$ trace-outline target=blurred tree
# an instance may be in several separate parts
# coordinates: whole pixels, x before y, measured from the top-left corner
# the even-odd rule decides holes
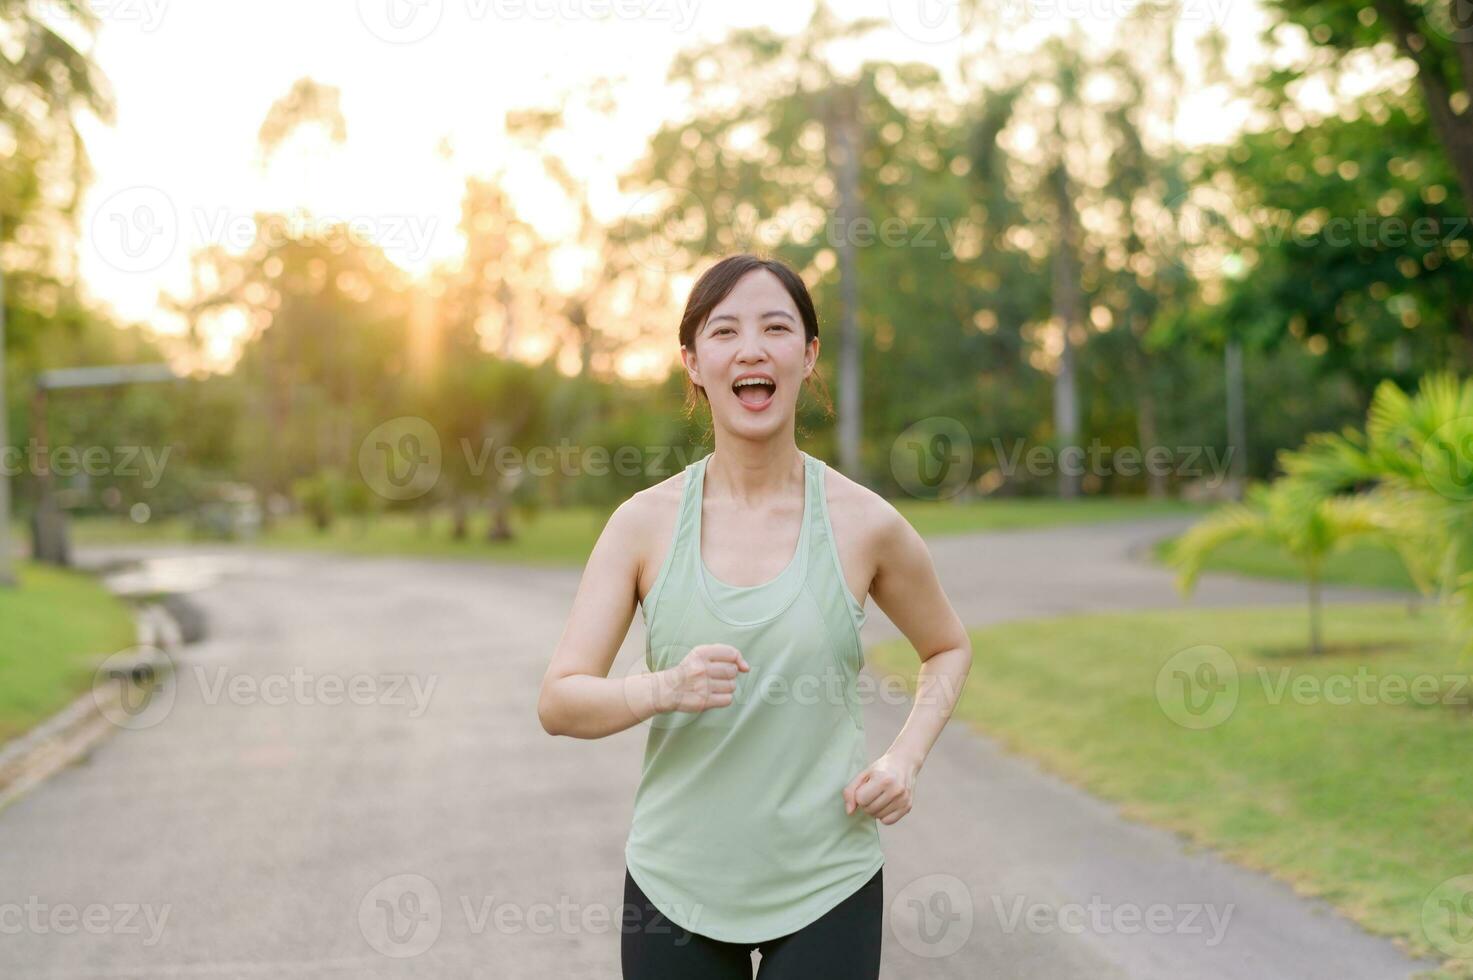
[[[237,449],[248,478],[264,494],[288,492],[294,479],[332,466],[348,472],[356,465],[355,433],[361,435],[396,413],[395,400],[407,372],[411,292],[407,276],[375,246],[361,243],[343,227],[322,228],[319,235],[298,238],[284,215],[257,214],[257,239],[239,255],[212,248],[195,256],[205,269],[196,279],[207,291],[176,301],[190,309],[232,310],[250,326],[234,373],[250,397],[249,421],[237,430]]]
[[[347,139],[346,122],[340,107],[340,91],[335,87],[317,82],[309,77],[302,77],[295,81],[287,93],[272,103],[258,131],[258,165],[263,171],[294,136],[306,132],[315,132],[329,144],[343,144]],[[304,148],[301,153],[302,182],[301,195],[305,201],[316,197],[311,164],[317,150]]]
[[[806,253],[838,273],[838,464],[854,479],[869,483],[860,447],[863,430],[859,251],[873,241],[874,217],[866,201],[888,143],[874,144],[870,134],[878,125],[907,118],[891,99],[939,87],[939,76],[929,67],[866,63],[849,72],[835,68],[831,49],[875,30],[879,21],[841,22],[821,1],[805,29],[789,37],[764,29],[737,30],[718,42],[694,47],[675,56],[668,78],[690,91],[693,109],[688,120],[665,125],[652,140],[648,155],[625,181],[626,189],[642,191],[651,200],[663,190],[663,202],[642,219],[625,223],[630,246],[656,255],[670,271],[683,271],[709,258],[739,251]]]
[[[1346,54],[1367,53],[1382,61],[1399,53],[1413,64],[1428,118],[1460,186],[1464,200],[1473,201],[1473,115],[1469,111],[1470,92],[1473,88],[1473,5],[1459,0],[1376,0],[1368,4],[1348,4],[1331,0],[1268,0],[1267,10],[1277,18],[1277,24],[1293,24],[1303,29],[1306,41],[1321,48],[1322,54],[1277,76],[1278,88],[1311,75],[1360,72],[1371,66],[1364,59],[1352,61]]]
[[[579,377],[585,381],[597,376],[614,377],[620,352],[653,338],[664,324],[648,316],[648,311],[668,309],[669,283],[659,282],[630,255],[610,242],[610,227],[595,216],[590,181],[574,174],[555,150],[560,138],[576,136],[565,129],[569,113],[576,113],[580,127],[610,124],[614,108],[608,80],[601,80],[589,88],[580,99],[571,93],[559,101],[563,109],[508,112],[506,122],[508,132],[537,159],[546,177],[558,188],[571,215],[571,229],[547,252],[544,276],[550,280],[538,294],[546,298],[543,325],[559,334],[555,358],[565,345],[577,351]],[[599,155],[594,172],[612,164]]]
[[[45,4],[24,0],[0,0],[0,97],[0,131],[8,151],[0,158],[0,447],[8,446],[7,350],[19,348],[43,327],[75,279],[75,268],[69,264],[64,232],[74,226],[80,195],[93,174],[76,122],[78,114],[88,111],[105,123],[113,122],[115,109],[107,81],[92,59],[51,27],[50,16],[68,20],[90,37],[101,23],[93,10],[76,0],[58,0]],[[14,584],[10,546],[10,487],[8,477],[0,472],[0,585]],[[12,267],[5,256],[18,256]]]
[[[463,258],[457,267],[441,272],[436,287],[440,295],[436,319],[442,334],[440,351],[428,359],[433,367],[448,359],[478,356],[488,349],[503,359],[515,356],[522,334],[540,327],[555,296],[548,282],[548,245],[531,225],[518,215],[503,187],[495,181],[472,179],[465,184],[459,226],[466,243]]]
[[[842,68],[849,50],[879,25],[873,21],[841,22],[821,3],[806,28],[792,37],[762,29],[739,30],[718,41],[679,53],[669,79],[689,93],[690,116],[662,127],[623,186],[656,205],[624,222],[618,241],[669,273],[683,273],[710,257],[741,251],[769,252],[792,262],[813,285],[822,321],[838,320],[838,463],[850,477],[878,486],[888,468],[890,447],[907,413],[912,422],[947,404],[970,417],[979,351],[988,341],[970,325],[973,309],[952,247],[966,235],[967,202],[961,188],[954,106],[949,105],[941,78],[932,66],[868,61]],[[873,367],[874,355],[905,363],[905,373]],[[922,356],[912,361],[889,351],[901,340]],[[860,437],[882,435],[866,453]],[[974,257],[976,242],[961,244]]]
[[[1325,191],[1336,175],[1358,186],[1369,179],[1373,186],[1361,189],[1356,211],[1326,209],[1337,217],[1369,218],[1376,236],[1376,256],[1342,252],[1337,274],[1349,278],[1352,266],[1381,295],[1355,296],[1356,290],[1321,290],[1322,300],[1342,291],[1348,296],[1335,310],[1336,321],[1402,319],[1409,330],[1426,325],[1437,333],[1446,322],[1463,338],[1457,356],[1465,370],[1473,367],[1473,294],[1466,288],[1471,266],[1467,217],[1473,197],[1473,5],[1461,0],[1379,0],[1367,5],[1349,5],[1328,0],[1271,0],[1267,8],[1276,18],[1270,34],[1299,49],[1307,39],[1311,54],[1265,77],[1261,100],[1299,134],[1298,148],[1312,142],[1322,159],[1298,161],[1318,168],[1304,171],[1308,182]],[[1317,123],[1294,103],[1307,84],[1323,86],[1345,103],[1344,90],[1364,90],[1363,79],[1375,70],[1390,81],[1374,88],[1361,106],[1352,104],[1342,111],[1343,119]],[[1389,220],[1433,218],[1435,230],[1428,240],[1404,249],[1383,234]],[[1405,96],[1392,64],[1399,57],[1411,65],[1421,100]],[[1394,366],[1395,376],[1404,385],[1432,365],[1418,363],[1404,351]],[[1442,161],[1429,159],[1428,147],[1440,146]],[[1429,277],[1415,288],[1401,280]],[[1376,322],[1367,322],[1363,329],[1378,333]],[[1362,79],[1353,87],[1341,83],[1347,78]],[[1338,187],[1335,197],[1343,202],[1348,195]],[[1305,325],[1304,330],[1326,329],[1322,324]]]
[[[1221,303],[1200,312],[1269,348],[1285,342],[1302,344],[1322,361],[1324,372],[1343,372],[1354,381],[1364,406],[1381,379],[1409,385],[1425,372],[1450,363],[1473,370],[1473,234],[1445,159],[1411,108],[1381,96],[1370,96],[1346,119],[1332,117],[1292,132],[1284,128],[1246,135],[1236,145],[1214,154],[1207,172],[1232,189],[1230,206],[1247,218],[1247,227],[1237,235],[1242,273],[1225,283]]]
[[[538,365],[486,354],[449,360],[420,393],[419,401],[442,439],[444,463],[441,480],[441,496],[449,500],[453,516],[452,533],[457,540],[468,537],[471,505],[482,500],[488,514],[487,539],[495,542],[513,537],[510,515],[513,498],[519,487],[533,476],[524,463],[535,448],[548,446],[552,433],[544,423],[555,385],[570,383],[557,374],[550,360]]]
[[[1030,363],[1053,378],[1053,442],[1056,449],[1081,445],[1081,377],[1095,377],[1100,399],[1128,398],[1132,425],[1110,441],[1150,448],[1161,444],[1158,402],[1162,370],[1148,354],[1160,344],[1154,333],[1162,317],[1191,303],[1196,285],[1182,265],[1173,237],[1171,203],[1184,182],[1183,152],[1151,132],[1171,132],[1180,82],[1172,57],[1174,21],[1144,16],[1134,36],[1136,51],[1096,54],[1078,33],[1052,38],[973,97],[978,109],[971,125],[972,171],[984,208],[988,251],[983,264],[1009,270],[1009,275],[988,274],[989,298],[1033,341]],[[1079,494],[1084,476],[1077,469],[1059,466],[1057,492],[1065,498]],[[1166,494],[1164,473],[1148,473],[1148,489],[1155,497]],[[1081,368],[1077,352],[1088,349],[1096,361]]]

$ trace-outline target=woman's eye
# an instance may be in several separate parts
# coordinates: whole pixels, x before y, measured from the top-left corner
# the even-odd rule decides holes
[[[721,327],[713,329],[713,336],[720,335],[724,333],[735,333],[734,329],[730,327]],[[775,328],[785,330],[791,330],[790,324],[782,323],[773,323],[768,325],[768,329]]]

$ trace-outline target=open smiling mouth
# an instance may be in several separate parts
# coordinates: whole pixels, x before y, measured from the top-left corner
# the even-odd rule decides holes
[[[743,378],[733,384],[733,391],[744,407],[753,411],[760,411],[772,404],[775,391],[775,381],[769,378]]]

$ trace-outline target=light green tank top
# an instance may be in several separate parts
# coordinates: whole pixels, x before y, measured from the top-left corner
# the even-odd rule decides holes
[[[884,863],[877,820],[859,808],[847,815],[841,791],[868,764],[857,682],[864,655],[858,633],[866,614],[845,583],[824,496],[826,463],[801,451],[805,470],[805,512],[796,552],[779,576],[759,586],[736,587],[714,578],[700,556],[702,487],[709,454],[687,466],[674,538],[642,609],[647,631],[646,664],[652,672],[673,667],[697,644],[725,642],[740,650],[752,669],[737,676],[733,703],[701,712],[668,712],[650,718],[643,769],[625,850],[627,870],[649,899],[672,923],[717,940],[756,943],[789,934],[812,922],[864,885]],[[760,527],[749,538],[753,547],[766,547]]]

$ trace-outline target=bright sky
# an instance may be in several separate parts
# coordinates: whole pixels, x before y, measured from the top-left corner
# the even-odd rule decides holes
[[[745,0],[740,4],[693,0],[267,0],[231,4],[199,0],[87,0],[103,19],[94,56],[114,87],[119,110],[115,126],[83,125],[97,177],[84,203],[81,276],[90,295],[122,317],[170,329],[169,317],[157,308],[158,292],[188,293],[188,253],[212,243],[250,242],[250,217],[258,210],[290,211],[305,202],[316,217],[356,219],[396,262],[417,274],[460,253],[457,223],[464,179],[507,169],[516,206],[554,236],[560,214],[527,158],[508,147],[501,128],[506,109],[554,104],[598,78],[622,78],[616,124],[584,132],[562,151],[596,198],[618,210],[613,181],[663,119],[682,115],[680,101],[663,88],[666,68],[679,47],[723,36],[733,27],[764,25],[789,34],[803,28],[814,7],[804,0]],[[884,18],[890,26],[869,43],[870,56],[934,62],[949,74],[965,44],[951,0],[834,0],[841,18]],[[257,167],[257,133],[268,108],[303,75],[341,90],[348,140],[338,148],[303,137],[285,147],[264,174]],[[1002,0],[1012,12],[1008,45],[1021,49],[1071,19],[1102,25],[1141,0]],[[1227,26],[1240,56],[1257,25],[1257,5],[1247,0],[1186,0],[1181,47],[1213,22]],[[1215,94],[1203,92],[1204,110],[1183,114],[1200,128],[1180,134],[1191,142],[1220,138],[1232,122],[1211,110]],[[221,335],[217,353],[225,355],[232,338]]]

